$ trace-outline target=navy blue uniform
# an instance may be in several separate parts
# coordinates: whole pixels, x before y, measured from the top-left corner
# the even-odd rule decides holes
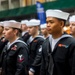
[[[25,43],[27,43],[27,39],[28,40],[30,36],[28,32],[26,32],[22,37]]]
[[[33,69],[35,71],[35,75],[39,75],[41,63],[41,48],[43,41],[44,43],[44,38],[40,37],[35,37],[29,44],[29,69]]]
[[[51,49],[50,41],[48,37],[44,43],[43,42],[42,51],[42,62],[41,71],[41,75],[75,75],[75,39],[71,37],[64,37],[60,39],[56,44],[53,51]],[[51,72],[51,68],[49,68],[50,62],[52,60],[50,60],[48,55],[51,54],[53,59],[53,63],[54,65],[52,73],[49,72]]]
[[[24,42],[20,40],[16,40],[8,49],[7,46],[5,47],[2,53],[2,58],[1,62],[2,68],[2,74],[0,75],[27,75],[27,70],[28,56],[28,48],[26,44]]]
[[[3,36],[0,40],[0,56],[1,54],[3,49],[7,43],[8,42]]]

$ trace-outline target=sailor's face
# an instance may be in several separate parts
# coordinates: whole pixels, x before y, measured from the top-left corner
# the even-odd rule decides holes
[[[41,31],[42,34],[45,35],[48,33],[48,32],[46,28],[42,28]]]
[[[2,34],[4,29],[1,25],[0,28],[0,34]]]
[[[28,27],[27,26],[26,24],[22,24],[21,27],[22,31],[26,31]]]
[[[32,27],[28,27],[28,31],[30,35],[34,35],[36,32],[36,27],[34,26],[30,26]]]
[[[75,22],[70,22],[70,34],[75,35]]]
[[[14,33],[15,33],[13,29],[13,28],[8,27],[4,27],[4,32],[3,30],[4,37],[8,40],[14,38]]]
[[[47,17],[46,21],[47,23],[47,29],[50,35],[51,34],[55,34],[61,31],[61,20],[60,22],[57,18],[51,17]]]

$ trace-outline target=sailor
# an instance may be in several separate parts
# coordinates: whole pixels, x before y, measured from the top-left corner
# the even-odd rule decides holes
[[[1,63],[0,63],[2,68],[2,72],[1,75],[27,75],[27,71],[26,67],[27,69],[28,57],[28,48],[25,42],[24,43],[20,37],[22,31],[21,30],[21,24],[20,23],[13,20],[9,20],[11,21],[4,21],[3,26],[4,24],[4,29],[3,34],[4,32],[4,37],[9,41],[3,50],[2,54]]]
[[[43,35],[46,40],[47,36],[48,38],[50,34],[49,35],[47,28],[47,24],[45,23],[40,25],[41,31],[42,36]]]
[[[25,43],[26,43],[30,36],[27,29],[28,29],[27,24],[28,20],[22,20],[21,23],[22,35],[22,37]]]
[[[49,38],[46,39],[42,46],[42,62],[41,71],[41,75],[75,75],[75,40],[71,35],[65,34],[62,32],[62,30],[65,25],[67,18],[68,20],[69,14],[69,13],[61,11],[62,10],[57,10],[53,9],[55,10],[48,9],[47,11],[46,9],[46,17],[47,29],[50,35]]]
[[[29,47],[29,75],[39,75],[40,73],[41,59],[41,52],[42,52],[41,48],[42,44],[44,41],[44,40],[43,36],[39,35],[39,30],[40,20],[35,19],[31,19],[31,21],[30,19],[27,25],[28,27],[28,31],[31,36],[29,39],[28,45]]]

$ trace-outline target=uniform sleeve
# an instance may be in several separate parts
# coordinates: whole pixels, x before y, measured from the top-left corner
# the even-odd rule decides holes
[[[35,59],[32,65],[35,66],[36,66],[40,65],[41,59],[41,54],[42,50],[41,45],[40,46],[37,50]]]
[[[42,47],[42,43],[45,41],[43,39],[39,41],[37,45],[36,52],[36,56],[33,63],[32,62],[32,67],[30,68],[35,69],[36,69],[36,67],[41,65],[41,59]]]
[[[21,48],[20,48],[17,58],[17,64],[16,65],[17,67],[15,75],[19,75],[23,74],[24,75],[23,73],[25,73],[25,75],[28,75],[26,74],[27,72],[27,68],[28,58],[28,54],[27,50],[29,50],[25,47]]]

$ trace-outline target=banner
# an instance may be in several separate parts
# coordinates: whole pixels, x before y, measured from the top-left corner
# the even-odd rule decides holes
[[[37,14],[38,18],[39,19],[41,23],[39,24],[43,24],[46,23],[46,16],[43,5],[38,1],[36,3]]]

